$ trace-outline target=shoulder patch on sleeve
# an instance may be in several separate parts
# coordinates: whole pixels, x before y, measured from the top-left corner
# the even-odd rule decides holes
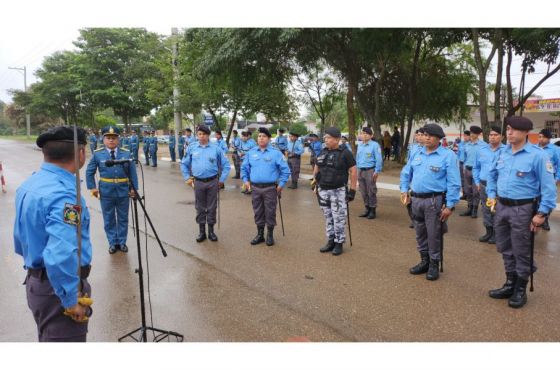
[[[63,214],[63,221],[68,224],[75,225],[77,226],[80,222],[81,209],[82,208],[77,205],[68,203],[66,203],[64,207]]]

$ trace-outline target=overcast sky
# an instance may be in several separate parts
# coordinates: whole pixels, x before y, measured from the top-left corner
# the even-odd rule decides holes
[[[282,26],[286,27],[297,26],[357,26],[377,27],[398,26],[403,27],[438,26],[442,27],[449,26],[449,15],[442,13],[426,12],[427,6],[416,10],[414,1],[407,6],[408,13],[396,12],[388,5],[384,5],[385,9],[374,6],[369,14],[352,12],[352,18],[345,18],[339,9],[329,11],[329,5],[341,2],[322,1],[325,7],[320,13],[302,1],[284,0],[281,6],[275,5],[274,10],[263,6],[263,2],[248,0],[227,1],[206,0],[202,4],[177,6],[174,2],[166,0],[133,2],[100,0],[94,2],[84,1],[12,1],[0,7],[0,100],[7,102],[11,101],[8,89],[23,89],[23,74],[7,67],[27,67],[27,86],[36,81],[34,73],[41,65],[43,58],[59,50],[72,50],[72,41],[77,40],[79,28],[97,26],[143,27],[161,34],[169,34],[172,26],[185,27],[220,26],[256,26],[261,27]],[[560,74],[556,74],[542,85],[535,93],[546,98],[560,98]],[[526,76],[526,87],[532,87],[546,72],[546,65],[538,65],[536,73]],[[520,71],[519,62],[521,57],[515,57],[512,69],[513,86],[519,88]],[[539,24],[526,26],[542,26],[559,25],[552,17],[558,11],[550,11],[548,20],[545,13],[539,20]],[[486,25],[508,26],[501,23],[504,18],[486,19]],[[461,19],[468,19],[468,11],[461,10]],[[539,9],[557,9],[559,5],[550,5]],[[488,75],[489,82],[495,81],[495,72]],[[248,12],[242,8],[243,4],[251,6],[252,11]],[[469,1],[474,8],[479,0]],[[356,0],[349,0],[344,3],[348,5]],[[493,11],[485,4],[488,13]],[[213,9],[213,13],[208,15],[208,9]],[[419,18],[417,11],[424,14]],[[427,4],[435,0],[421,2]],[[276,16],[270,17],[271,11]]]

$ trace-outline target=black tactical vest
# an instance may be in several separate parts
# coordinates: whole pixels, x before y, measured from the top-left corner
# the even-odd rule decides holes
[[[324,189],[336,189],[345,186],[348,181],[348,169],[346,164],[342,159],[343,148],[339,147],[338,149],[334,150],[323,149],[317,158],[316,162],[320,169],[319,186]]]

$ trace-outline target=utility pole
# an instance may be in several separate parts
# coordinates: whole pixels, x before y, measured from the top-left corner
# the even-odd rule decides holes
[[[24,92],[27,92],[27,88],[26,69],[26,65],[22,68],[12,67],[8,67],[8,69],[23,71],[24,81]],[[26,130],[27,136],[29,139],[30,135],[30,115],[29,111],[27,107],[25,107],[26,117]]]
[[[178,30],[175,26],[171,31],[173,40],[172,53],[173,75],[173,90],[174,112],[175,133],[175,137],[176,149],[178,150],[179,141],[179,137],[182,130],[182,119],[181,114],[179,110],[179,97],[180,93],[178,85],[179,75],[178,64],[177,60],[178,56]],[[178,160],[181,161],[182,157]]]

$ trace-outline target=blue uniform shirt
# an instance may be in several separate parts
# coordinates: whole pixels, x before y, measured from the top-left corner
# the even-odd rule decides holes
[[[249,138],[249,139],[245,141],[241,140],[241,144],[238,152],[240,153],[238,154],[245,154],[248,152],[257,145],[255,141],[251,138]]]
[[[453,151],[448,150],[440,145],[434,152],[427,154],[425,146],[417,151],[411,161],[407,163],[401,172],[400,179],[400,188],[403,193],[408,192],[409,189],[417,193],[446,192],[446,206],[449,208],[453,207],[460,201],[460,194],[461,182],[457,157]]]
[[[184,146],[185,142],[185,137],[181,135],[180,137],[179,135],[179,140],[178,142],[180,147]]]
[[[129,138],[130,140],[130,148],[133,149],[138,148],[139,140],[137,135],[133,135]]]
[[[560,147],[557,146],[551,143],[550,143],[542,148],[547,155],[548,155],[553,166],[555,176],[557,181],[560,181],[560,174],[559,170],[560,164]],[[540,148],[537,144],[535,146]]]
[[[149,138],[149,150],[152,154],[153,153],[157,152],[158,148],[158,140],[156,136],[154,136]]]
[[[170,135],[169,140],[169,148],[175,148],[176,142],[175,137],[174,135]]]
[[[479,185],[481,180],[487,181],[488,177],[488,172],[492,163],[494,159],[501,149],[505,147],[505,144],[500,144],[496,150],[493,150],[491,146],[489,145],[481,149],[476,153],[475,162],[473,169],[473,178],[476,185]]]
[[[289,141],[287,145],[286,150],[289,152],[287,153],[295,154],[300,156],[304,153],[304,149],[303,145],[300,141],[296,139],[295,141]]]
[[[148,136],[144,136],[143,139],[143,148],[144,152],[145,152],[149,151],[150,141],[150,137]]]
[[[460,162],[464,162],[465,160],[465,145],[468,143],[463,140],[461,140],[458,144],[458,154],[457,152],[458,159]]]
[[[477,141],[478,142],[474,143],[472,141],[465,144],[464,151],[465,152],[464,157],[464,165],[474,167],[477,152],[482,148],[487,146],[488,144],[485,142],[481,140],[477,140]]]
[[[411,158],[413,158],[417,151],[424,147],[417,143],[413,143],[410,147],[408,152],[407,155],[407,162],[410,162]]]
[[[96,189],[95,174],[98,168],[100,178],[113,179],[126,179],[127,175],[125,171],[129,171],[135,188],[138,189],[138,182],[135,163],[113,165],[112,167],[106,167],[105,162],[111,158],[109,149],[103,148],[95,151],[86,169],[86,181],[88,189]],[[99,181],[99,191],[101,197],[115,198],[120,197],[128,197],[129,187],[127,182],[112,182]],[[125,149],[115,149],[115,159],[130,159],[130,152]]]
[[[214,143],[210,143],[204,146],[197,142],[189,146],[186,153],[181,162],[181,169],[184,179],[186,180],[192,176],[204,179],[215,176],[221,171],[221,173],[219,181],[223,183],[225,182],[229,174],[231,166],[225,154],[219,146]]]
[[[545,152],[541,148],[536,148],[530,143],[526,143],[523,148],[514,154],[512,150],[511,144],[506,145],[496,157],[490,168],[488,175],[487,193],[489,198],[497,198],[495,196],[512,199],[527,199],[541,197],[539,211],[544,213],[548,213],[556,208],[556,188],[553,176],[553,167],[551,162]]]
[[[53,164],[43,163],[40,170],[34,174],[17,189],[15,202],[16,208],[16,214],[13,234],[14,238],[15,252],[23,257],[25,267],[36,269],[45,267],[50,282],[56,294],[65,308],[69,308],[77,304],[78,285],[79,281],[77,274],[78,261],[77,256],[77,239],[76,226],[71,223],[68,205],[76,205],[76,180],[73,174]],[[91,263],[92,249],[89,232],[90,218],[84,197],[81,198],[82,211],[82,244],[81,265],[86,266]]]
[[[244,183],[245,182],[249,181],[253,183],[278,183],[279,187],[284,187],[290,176],[291,172],[281,152],[277,149],[269,145],[263,151],[258,146],[251,149],[244,158],[241,168],[241,177]]]
[[[357,150],[356,159],[357,166],[359,169],[364,168],[374,168],[376,173],[381,172],[383,167],[383,161],[381,152],[381,148],[377,142],[373,140],[369,140],[367,144],[363,141],[359,142]]]
[[[309,147],[309,151],[316,156],[319,156],[321,152],[322,148],[322,143],[318,140],[310,143]]]
[[[241,145],[241,139],[238,137],[234,137],[232,140],[232,148],[234,152],[237,152]]]
[[[278,135],[275,141],[276,145],[279,150],[285,150],[287,149],[288,141],[287,137],[284,135]]]
[[[92,145],[97,145],[98,139],[96,135],[95,134],[91,134],[89,138],[91,146]]]
[[[221,139],[216,141],[216,143],[221,150],[225,153],[229,152],[228,151],[228,147],[225,140],[223,138]]]

